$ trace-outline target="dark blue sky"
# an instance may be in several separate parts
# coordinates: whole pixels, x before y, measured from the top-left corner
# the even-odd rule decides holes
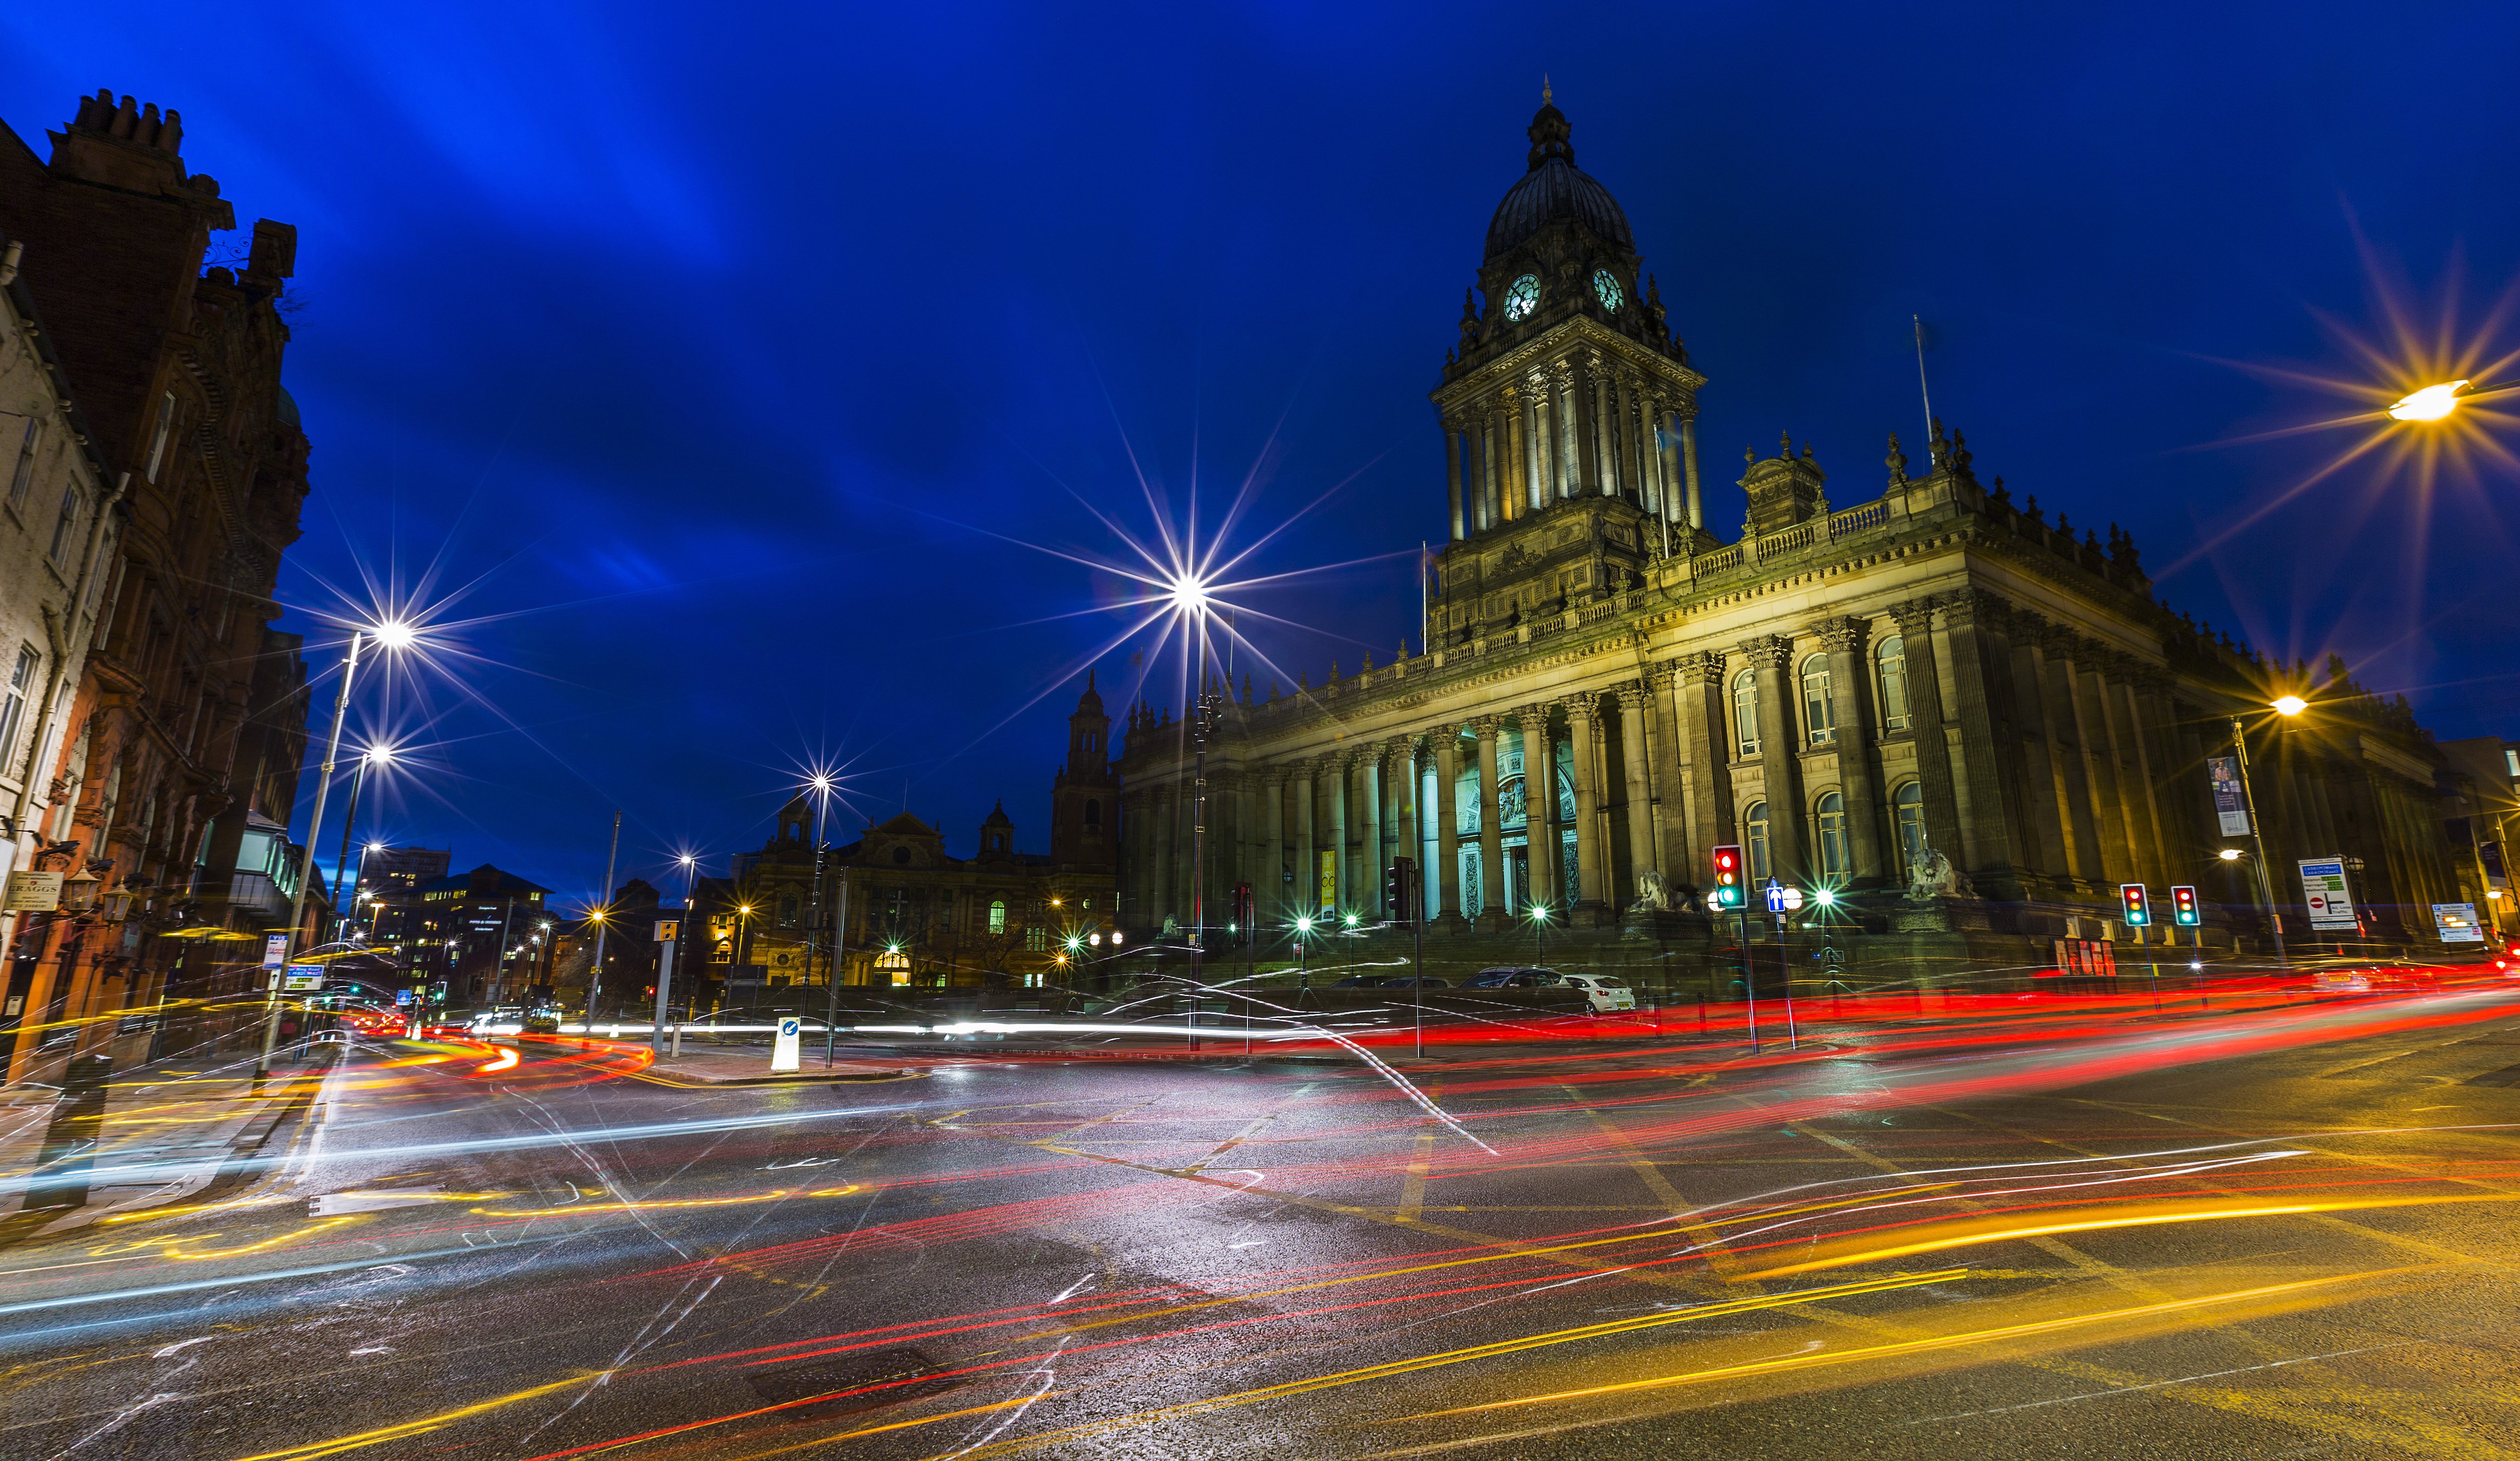
[[[1739,449],[1809,438],[1841,504],[1876,493],[1885,432],[1920,433],[1910,313],[1936,323],[1933,398],[1991,473],[2082,525],[2132,529],[2166,599],[2287,656],[2341,651],[2370,685],[2408,691],[2444,736],[2513,730],[2510,471],[2417,475],[2357,463],[2198,556],[2192,553],[2361,438],[2358,430],[2216,446],[2355,408],[2262,368],[2373,378],[2320,320],[2386,341],[2380,280],[2431,330],[2463,269],[2451,332],[2498,357],[2520,333],[2491,308],[2520,269],[2519,120],[2508,104],[2520,15],[2497,5],[2106,8],[1804,6],[496,7],[455,0],[430,7],[251,6],[138,20],[112,8],[15,7],[0,23],[0,116],[32,143],[101,85],[182,111],[187,155],[239,207],[302,229],[290,381],[315,444],[314,490],[282,593],[300,608],[334,607],[364,571],[461,587],[452,673],[359,696],[353,730],[402,739],[420,764],[370,801],[363,827],[512,866],[577,897],[599,886],[610,810],[625,809],[622,870],[659,880],[671,849],[754,846],[808,757],[847,757],[860,808],[941,819],[958,853],[999,795],[1037,850],[1081,659],[1114,632],[1114,581],[1016,542],[1116,556],[1125,551],[1068,490],[1150,535],[1130,454],[1183,509],[1195,472],[1211,517],[1267,448],[1253,520],[1271,523],[1347,482],[1254,559],[1266,571],[1368,559],[1266,602],[1320,631],[1260,636],[1291,667],[1384,656],[1415,626],[1414,546],[1443,531],[1442,449],[1425,399],[1548,70],[1583,166],[1618,196],[1699,370],[1710,524],[1737,524]],[[1125,648],[1100,661],[1106,691],[1133,683]]]

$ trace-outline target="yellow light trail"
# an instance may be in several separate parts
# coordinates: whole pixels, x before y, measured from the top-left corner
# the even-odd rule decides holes
[[[1892,1245],[1841,1251],[1829,1256],[1736,1276],[1740,1282],[1760,1281],[1862,1263],[1885,1262],[1970,1246],[2064,1234],[2186,1222],[2469,1202],[2507,1202],[2515,1199],[2502,1193],[2318,1201],[2270,1206],[2160,1210],[2008,1226],[1937,1224],[1933,1236]]]
[[[477,1216],[531,1218],[571,1216],[592,1213],[702,1209],[726,1207],[777,1201],[788,1197],[836,1197],[864,1190],[858,1183],[844,1186],[812,1190],[787,1189],[725,1198],[633,1201],[588,1204],[584,1203],[531,1210],[496,1210],[477,1208],[471,1211]]]
[[[1032,1447],[1088,1439],[1125,1428],[1403,1375],[1427,1369],[1510,1354],[1534,1349],[1738,1314],[1952,1281],[1963,1276],[1968,1270],[1957,1268],[1846,1283],[1792,1293],[1715,1302],[1691,1308],[1606,1321],[1383,1363],[1184,1403],[954,1453],[968,1461]]]
[[[412,1439],[460,1420],[584,1383],[595,1375],[581,1374],[407,1422],[343,1437],[244,1457],[238,1461],[309,1461],[374,1445]]]
[[[2284,1296],[2407,1270],[2400,1269],[2339,1275],[1987,1329],[1865,1347],[1850,1350],[1792,1354],[1733,1365],[1419,1413],[1400,1420],[1421,1420],[1822,1367],[2022,1339],[2121,1320],[2134,1319]]]

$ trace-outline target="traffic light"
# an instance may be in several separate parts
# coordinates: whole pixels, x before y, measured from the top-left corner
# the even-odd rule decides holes
[[[2138,882],[2119,885],[2124,922],[2131,928],[2142,928],[2151,923],[2147,888]]]
[[[1714,890],[1717,908],[1724,909],[1738,909],[1744,906],[1744,873],[1741,848],[1737,845],[1721,845],[1713,849]]]
[[[2170,888],[2173,905],[2174,923],[2181,926],[2197,926],[2202,920],[2195,889],[2191,886],[2180,885]]]
[[[1248,943],[1252,928],[1253,903],[1253,889],[1250,883],[1238,883],[1232,888],[1232,921],[1237,944]]]
[[[1412,859],[1395,859],[1386,869],[1385,896],[1390,918],[1396,923],[1409,924],[1417,921],[1412,896],[1416,883],[1416,864]]]

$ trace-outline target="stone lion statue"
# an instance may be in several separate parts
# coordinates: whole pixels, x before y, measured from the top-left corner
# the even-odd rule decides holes
[[[1942,898],[1970,896],[1966,878],[1943,853],[1928,842],[1922,845],[1912,874],[1912,880],[1906,895],[1911,902],[1929,902]]]
[[[1637,903],[1639,907],[1655,911],[1670,911],[1673,907],[1673,894],[1669,882],[1658,869],[1646,869],[1637,874],[1638,894]]]

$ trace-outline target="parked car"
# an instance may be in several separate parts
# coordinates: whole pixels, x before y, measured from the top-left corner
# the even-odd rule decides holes
[[[1441,989],[1450,987],[1448,980],[1438,977],[1425,977],[1402,976],[1387,979],[1382,982],[1381,987],[1403,989],[1421,987],[1429,989]]]
[[[1562,978],[1556,971],[1538,967],[1510,966],[1483,970],[1466,981],[1464,987],[1472,989],[1544,988],[1557,985]]]
[[[1335,982],[1329,988],[1340,989],[1357,989],[1380,987],[1387,982],[1389,976],[1366,975],[1353,975]]]
[[[1635,993],[1625,980],[1610,976],[1570,974],[1559,977],[1561,986],[1577,989],[1584,993],[1591,1012],[1600,1014],[1634,1010],[1637,1002]]]

